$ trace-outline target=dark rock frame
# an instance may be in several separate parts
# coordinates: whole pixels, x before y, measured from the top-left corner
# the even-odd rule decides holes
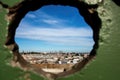
[[[101,19],[100,19],[96,10],[98,8],[99,4],[88,5],[88,4],[81,0],[25,0],[17,4],[12,7],[7,6],[9,5],[3,4],[1,1],[0,3],[4,8],[8,9],[7,18],[6,16],[8,23],[8,31],[6,40],[5,44],[7,47],[8,48],[12,51],[14,56],[13,60],[15,63],[19,63],[22,67],[23,68],[27,68],[29,70],[33,70],[33,71],[42,75],[48,78],[55,79],[60,77],[64,77],[64,76],[72,74],[82,69],[90,60],[94,58],[96,54],[96,50],[98,49],[99,45],[98,40],[99,42],[99,34],[101,26]],[[78,10],[80,14],[81,15],[85,18],[84,19],[88,25],[92,28],[93,32],[93,38],[95,43],[91,52],[90,53],[89,57],[88,57],[81,62],[75,65],[71,70],[57,74],[54,74],[42,71],[42,70],[35,67],[26,62],[23,58],[19,53],[19,48],[17,44],[14,39],[15,37],[15,33],[18,26],[22,18],[30,11],[34,11],[44,6],[46,6],[47,5],[56,5],[69,6],[76,7]]]

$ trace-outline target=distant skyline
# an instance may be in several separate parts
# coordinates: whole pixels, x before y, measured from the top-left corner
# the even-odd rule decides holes
[[[48,5],[50,6],[45,6],[35,11],[28,12],[24,18],[22,20],[19,25],[19,26],[16,31],[15,40],[19,46],[20,52],[25,51],[45,52],[56,51],[73,52],[90,52],[93,46],[94,42],[92,37],[93,35],[92,29],[89,26],[84,20],[82,16],[81,16],[76,8],[67,6],[60,6]]]

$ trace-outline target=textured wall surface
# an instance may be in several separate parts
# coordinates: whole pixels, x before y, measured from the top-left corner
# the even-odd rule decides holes
[[[120,32],[120,26],[119,28],[120,22],[120,7],[110,0],[105,0],[103,5],[100,6],[97,10],[102,21],[102,27],[100,33],[100,37],[99,44],[100,44],[99,48],[97,52],[96,58],[85,66],[82,70],[76,73],[66,77],[56,79],[59,80],[120,80],[120,59],[120,36],[119,38]],[[7,31],[6,26],[7,28],[7,22],[5,19],[5,15],[7,12],[8,11],[0,6],[0,80],[47,80],[47,78],[44,78],[30,71],[23,70],[17,67],[11,66],[10,63],[12,63],[12,58],[13,56],[11,52],[10,54],[10,51],[4,47]],[[3,1],[5,3],[10,5],[11,6],[18,2],[22,1],[20,0],[0,0]],[[100,0],[98,0],[85,0],[87,3],[92,4],[97,3],[95,2]],[[94,2],[91,2],[92,1]]]

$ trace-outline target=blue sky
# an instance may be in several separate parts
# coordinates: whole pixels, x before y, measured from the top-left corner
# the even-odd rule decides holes
[[[39,52],[39,51],[43,52],[56,51],[62,51],[60,50],[67,52],[88,52],[91,50],[94,43],[93,39],[92,38],[93,33],[90,27],[86,23],[83,18],[79,13],[77,9],[73,7],[65,6],[60,6],[48,5],[50,6],[45,6],[35,11],[27,13],[20,23],[19,26],[16,31],[15,40],[19,46],[20,48],[20,52],[23,51],[34,51]]]

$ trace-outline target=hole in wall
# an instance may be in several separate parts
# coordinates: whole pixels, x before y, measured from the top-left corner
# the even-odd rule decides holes
[[[13,57],[14,62],[19,63],[22,67],[23,68],[27,68],[31,70],[32,67],[32,71],[36,71],[35,72],[49,78],[55,79],[61,77],[65,77],[63,76],[69,75],[81,70],[94,56],[95,58],[96,52],[99,46],[98,43],[99,37],[99,33],[101,26],[101,21],[96,10],[98,6],[97,4],[91,5],[89,5],[80,0],[70,0],[72,1],[64,0],[65,1],[57,0],[51,0],[53,1],[46,0],[42,1],[44,0],[35,0],[37,1],[31,0],[26,0],[19,3],[15,5],[16,6],[11,7],[8,9],[7,20],[9,21],[8,28],[8,33],[5,44],[9,49],[13,52],[14,58]],[[19,24],[22,19],[29,11],[33,11],[37,10],[42,7],[48,5],[52,5],[50,4],[55,5],[59,5],[57,4],[65,6],[67,6],[65,5],[77,8],[79,12],[84,19],[87,24],[92,28],[93,32],[93,39],[95,43],[93,46],[93,48],[90,53],[88,57],[84,59],[79,63],[74,65],[71,70],[66,71],[58,74],[54,74],[52,73],[46,72],[40,69],[38,69],[38,67],[32,65],[27,62],[19,53],[19,48],[16,42],[15,41],[15,34],[16,30],[19,25]]]
[[[19,52],[27,62],[28,62],[32,65],[36,66],[46,72],[50,72],[56,74],[66,71],[70,70],[75,64],[79,63],[90,54],[91,51],[94,43],[93,38],[93,34],[92,30],[89,25],[85,22],[83,18],[79,13],[78,9],[73,7],[67,6],[62,6],[48,5],[50,6],[45,6],[35,11],[31,11],[26,14],[26,15],[21,21],[17,29],[15,39],[16,42],[19,46]]]

